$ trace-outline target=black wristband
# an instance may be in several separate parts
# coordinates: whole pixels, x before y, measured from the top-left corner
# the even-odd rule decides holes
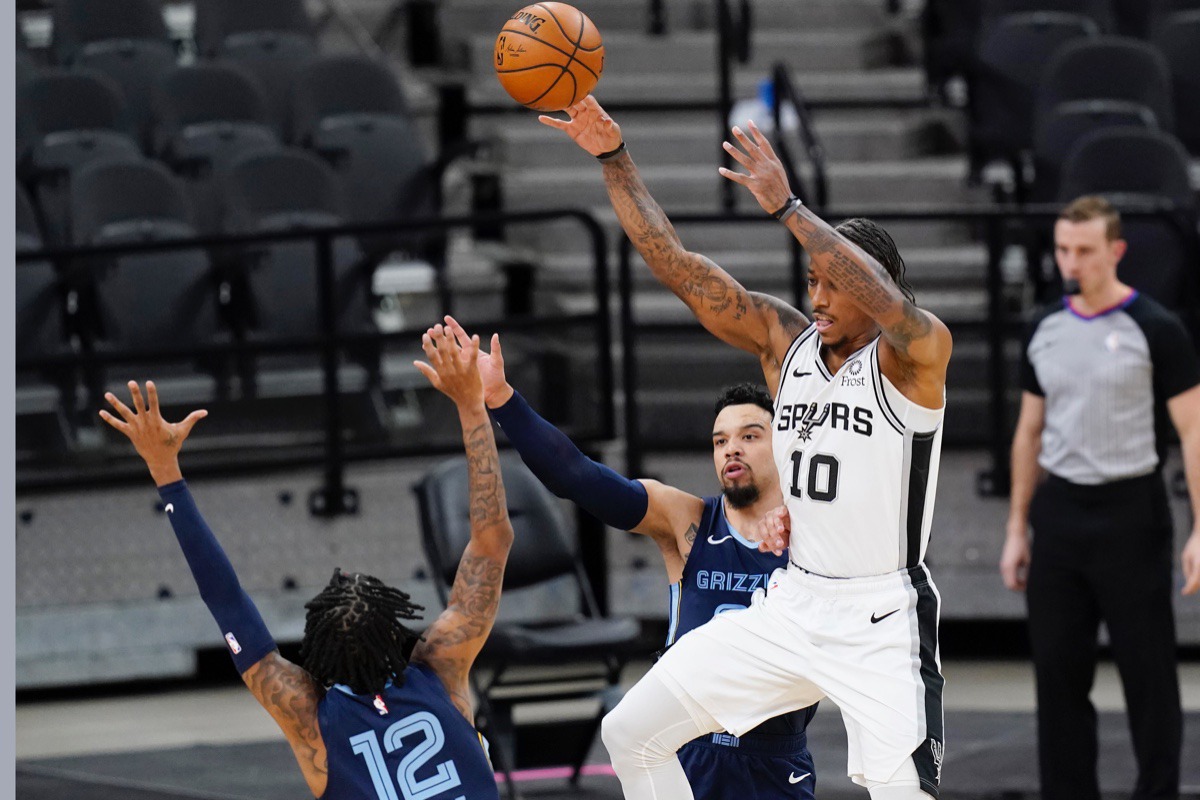
[[[776,220],[781,220],[793,205],[801,202],[799,198],[795,195],[791,195],[781,208],[771,214],[772,217]]]
[[[626,145],[623,140],[618,147],[610,151],[596,155],[595,158],[601,162],[605,162],[617,157],[626,151]]]

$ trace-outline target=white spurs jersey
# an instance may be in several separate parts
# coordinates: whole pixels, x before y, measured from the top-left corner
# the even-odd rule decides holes
[[[931,526],[941,448],[943,409],[922,408],[903,396],[879,370],[878,338],[849,358],[835,375],[831,375],[820,356],[821,339],[813,324],[791,344],[783,364],[775,407],[773,445],[780,484],[791,519],[790,559],[798,566],[817,575],[843,578],[879,575],[918,565],[924,558]]]

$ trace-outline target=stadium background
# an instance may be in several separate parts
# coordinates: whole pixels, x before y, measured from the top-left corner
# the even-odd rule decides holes
[[[755,363],[707,336],[626,248],[592,161],[505,96],[491,73],[492,40],[511,10],[490,0],[269,2],[65,0],[18,4],[17,73],[17,662],[19,779],[30,797],[80,796],[46,776],[69,771],[95,797],[106,770],[156,787],[206,742],[268,739],[228,763],[271,763],[287,750],[248,697],[224,702],[233,675],[138,462],[94,417],[100,393],[130,378],[155,378],[170,412],[209,408],[183,462],[201,504],[279,641],[299,640],[304,604],[336,565],[370,570],[437,608],[413,484],[459,446],[451,409],[410,366],[421,330],[449,308],[472,330],[502,332],[511,380],[545,415],[611,464],[704,494],[714,489],[706,442],[713,395],[728,382],[759,378]],[[782,102],[783,144],[805,200],[831,218],[874,215],[895,235],[919,299],[955,332],[944,458],[930,557],[943,595],[943,652],[952,689],[963,692],[963,735],[1009,732],[972,755],[947,753],[947,773],[1008,776],[959,786],[964,797],[1035,788],[1022,598],[1004,590],[996,571],[1006,510],[1004,465],[1015,405],[1014,378],[1021,318],[1058,288],[1045,248],[1054,202],[1089,190],[1111,194],[1126,210],[1132,248],[1121,275],[1176,310],[1197,330],[1196,154],[1200,152],[1200,5],[1181,1],[1033,0],[894,2],[879,0],[598,0],[581,6],[605,36],[606,70],[596,94],[618,121],[649,186],[690,248],[714,258],[752,289],[792,297],[804,263],[795,246],[715,171],[728,121],[769,116],[772,95]],[[564,506],[565,526],[581,529],[580,558],[606,611],[640,621],[647,655],[665,630],[666,592],[655,547],[633,535],[609,534]],[[1200,605],[1179,601],[1191,791],[1199,790]],[[505,596],[504,617],[531,620],[579,604],[572,578]],[[1107,789],[1128,785],[1130,759],[1121,720],[1105,716]],[[199,766],[188,787],[221,786],[235,797],[284,796],[234,768],[220,784]],[[840,775],[837,715],[826,713],[828,748],[813,747],[832,791]],[[1178,538],[1191,529],[1177,454],[1168,466]],[[123,748],[173,747],[114,766],[86,754]],[[65,717],[94,713],[100,728],[83,736]],[[1102,708],[1121,708],[1107,672],[1099,693]],[[611,797],[615,781],[596,775],[583,785]],[[116,716],[149,735],[121,734]],[[172,734],[177,714],[191,733]]]

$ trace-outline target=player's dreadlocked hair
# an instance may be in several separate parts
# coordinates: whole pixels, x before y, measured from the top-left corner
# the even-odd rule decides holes
[[[886,270],[906,298],[915,304],[915,297],[905,277],[906,266],[891,236],[877,223],[865,218],[853,218],[842,222],[835,227],[837,231],[877,260]]]
[[[419,619],[415,612],[424,610],[422,606],[413,604],[408,594],[386,585],[376,578],[358,573],[346,575],[336,568],[329,584],[305,606],[307,611],[301,656],[305,669],[322,685],[344,684],[360,695],[382,693],[389,678],[400,686],[413,647],[422,637],[399,621]]]
[[[774,404],[769,394],[764,386],[752,383],[742,383],[726,387],[717,398],[714,409],[714,415],[718,415],[725,408],[732,405],[753,404],[774,415]]]

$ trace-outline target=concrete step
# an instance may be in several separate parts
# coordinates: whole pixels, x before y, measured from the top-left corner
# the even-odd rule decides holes
[[[867,29],[815,30],[765,30],[760,28],[754,35],[752,58],[746,65],[738,65],[737,70],[769,72],[779,61],[798,71],[859,71],[889,66],[890,47],[885,33]],[[605,75],[609,77],[666,73],[689,75],[716,72],[718,37],[714,31],[679,31],[663,38],[625,31],[603,33],[605,52]],[[474,75],[484,76],[492,71],[496,33],[488,32],[472,37],[469,67]]]
[[[861,206],[886,204],[907,205],[925,203],[971,204],[986,201],[986,193],[966,185],[967,162],[959,157],[930,158],[871,162],[835,162],[827,167],[831,203],[837,206]],[[602,207],[608,203],[601,171],[596,168],[546,166],[503,171],[503,186],[506,208],[515,209],[580,206]],[[674,165],[640,164],[640,171],[650,192],[665,209],[706,211],[719,208],[723,179],[716,173],[716,163],[699,165]],[[738,209],[760,214],[761,208],[748,191],[735,187]]]
[[[920,109],[909,111],[819,111],[814,114],[816,133],[829,161],[871,161],[904,159],[933,153],[946,146],[957,121],[941,111]],[[730,135],[723,125],[718,131],[712,113],[696,114],[665,122],[655,116],[636,114],[616,115],[624,138],[637,155],[640,164],[717,164],[721,154],[720,143]],[[472,135],[497,140],[497,158],[509,166],[546,166],[556,164],[582,166],[585,161],[577,145],[568,137],[535,120],[481,118]],[[795,149],[799,135],[789,131],[786,141]]]
[[[892,101],[918,102],[926,99],[924,72],[917,68],[887,68],[867,71],[829,71],[796,73],[797,86],[808,100],[847,100],[885,103]],[[717,79],[714,67],[693,73],[653,71],[636,73],[616,63],[608,65],[595,93],[600,102],[711,101],[717,97]],[[481,75],[468,92],[472,104],[498,104],[512,101],[494,77]],[[735,99],[756,98],[759,83],[770,75],[766,70],[741,69],[735,74],[733,92]]]

